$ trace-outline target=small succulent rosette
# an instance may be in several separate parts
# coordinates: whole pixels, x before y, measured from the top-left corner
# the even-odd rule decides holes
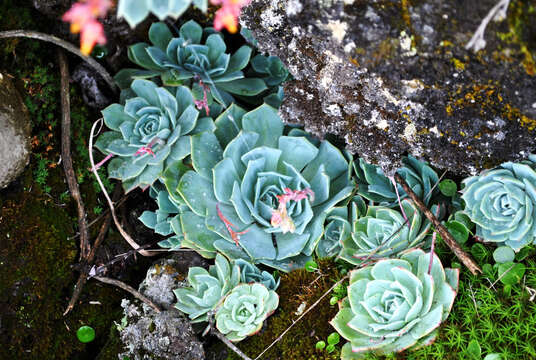
[[[536,155],[530,155],[528,160],[520,163],[508,162],[493,170],[485,172],[481,175],[467,178],[463,182],[464,186],[462,198],[466,202],[464,211],[476,225],[476,236],[486,242],[491,242],[511,247],[514,251],[518,251],[525,246],[536,242]]]
[[[384,355],[402,351],[412,347],[420,347],[432,343],[438,334],[438,329],[442,322],[446,320],[454,303],[458,287],[459,269],[444,269],[438,257],[434,254],[426,253],[419,249],[410,249],[402,254],[399,259],[383,259],[374,264],[351,272],[347,298],[340,302],[340,310],[330,324],[349,342],[342,347],[341,360],[362,359],[369,353]]]
[[[264,320],[272,314],[277,308],[279,304],[279,297],[274,291],[259,283],[251,284],[240,284],[233,289],[225,299],[223,303],[218,309],[215,316],[217,329],[229,339],[234,342],[240,341],[258,332],[262,327]]]
[[[199,9],[204,12],[206,12],[208,7],[208,0],[165,0],[155,1],[123,0],[118,0],[117,17],[125,19],[132,29],[141,22],[151,13],[158,17],[161,21],[169,17],[177,19],[183,14],[192,3]]]
[[[378,166],[370,164],[361,158],[354,162],[354,170],[356,182],[358,185],[358,194],[371,201],[381,206],[394,207],[398,206],[397,190],[401,200],[408,196],[399,183],[396,190],[391,179],[384,175],[382,169]],[[419,198],[427,205],[431,203],[435,196],[439,191],[434,185],[439,182],[439,178],[436,172],[426,163],[411,156],[403,158],[403,166],[396,171],[406,182]]]
[[[189,89],[185,87],[176,88],[171,91],[146,80],[135,80],[130,87],[137,96],[126,100],[125,106],[118,104],[113,104],[102,111],[104,122],[111,131],[104,132],[96,141],[95,146],[108,157],[113,157],[108,165],[108,171],[109,177],[121,180],[124,188],[127,192],[137,187],[148,188],[172,165],[189,155],[191,147],[190,136],[199,132],[215,130],[213,121],[210,117],[199,118],[199,113],[195,107],[193,97]]]
[[[211,28],[204,29],[194,21],[190,20],[180,27],[179,37],[173,37],[172,33],[164,23],[153,23],[149,31],[149,38],[152,44],[138,43],[129,47],[128,55],[130,60],[146,70],[124,69],[116,74],[115,79],[122,89],[127,88],[133,79],[159,77],[165,86],[173,86],[184,85],[191,86],[200,105],[210,105],[213,99],[220,104],[226,107],[235,101],[233,95],[239,95],[243,97],[256,96],[268,89],[265,82],[259,78],[245,76],[242,70],[249,64],[252,48],[246,45],[242,46],[232,55],[226,52],[227,48],[222,35]]]
[[[285,271],[303,267],[310,258],[322,236],[323,230],[324,213],[351,195],[354,188],[350,178],[350,164],[339,150],[327,141],[322,142],[317,147],[299,132],[295,137],[293,128],[284,136],[285,128],[275,109],[265,104],[248,113],[234,104],[216,119],[215,133],[207,132],[192,137],[192,165],[194,169],[186,172],[179,180],[177,190],[191,210],[181,215],[181,223],[185,239],[183,244],[209,255],[218,251],[232,259],[241,258]]]
[[[403,251],[415,247],[426,247],[432,223],[425,219],[410,199],[401,200],[401,206],[408,220],[407,223],[401,211],[382,206],[369,206],[366,215],[355,220],[352,225],[351,236],[345,237],[342,241],[342,249],[338,257],[356,266],[366,261],[371,261],[394,256]],[[432,211],[437,212],[437,206],[433,205]]]
[[[240,283],[240,269],[238,265],[232,265],[223,255],[217,254],[215,261],[215,265],[210,266],[208,271],[200,267],[190,267],[187,278],[190,287],[175,289],[174,293],[177,299],[176,308],[189,316],[193,323],[208,321],[207,313],[216,308],[224,297],[236,286]]]
[[[276,290],[279,286],[280,282],[280,278],[276,279],[272,274],[267,271],[261,270],[253,264],[245,260],[241,259],[237,259],[232,262],[240,267],[241,282],[249,284],[252,283],[260,283],[267,287],[270,290]]]

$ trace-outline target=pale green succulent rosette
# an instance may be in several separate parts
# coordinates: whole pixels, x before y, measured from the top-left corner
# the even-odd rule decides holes
[[[352,224],[361,216],[365,214],[366,210],[366,205],[360,196],[354,196],[347,206],[337,206],[330,210],[326,215],[326,219],[324,225],[324,232],[321,239],[318,244],[316,249],[316,253],[319,258],[324,258],[337,256],[341,252],[343,242],[351,236],[352,230]]]
[[[255,96],[268,89],[263,79],[254,77],[246,78],[242,70],[247,66],[250,60],[252,49],[245,45],[240,48],[232,55],[227,53],[227,48],[221,33],[216,32],[211,28],[204,29],[194,21],[190,20],[180,27],[179,37],[175,37],[164,23],[153,23],[149,31],[149,38],[152,44],[138,43],[129,47],[128,56],[130,60],[147,70],[123,69],[114,78],[121,88],[126,88],[133,79],[159,77],[165,86],[187,85],[192,87],[196,93],[196,99],[200,100],[206,95],[209,106],[213,99],[222,105],[227,106],[234,102],[233,94],[243,96]],[[203,85],[208,87],[203,95]]]
[[[124,188],[127,192],[137,187],[146,188],[150,186],[158,179],[169,166],[181,160],[190,154],[190,136],[201,131],[214,130],[213,120],[207,117],[198,119],[199,112],[195,108],[192,95],[189,89],[185,87],[179,87],[170,92],[167,88],[158,87],[152,82],[144,80],[135,80],[132,84],[132,89],[137,96],[126,101],[125,105],[113,104],[102,111],[105,124],[111,131],[104,132],[98,139],[94,145],[105,154],[113,157],[108,165],[109,177],[121,180]]]
[[[466,202],[464,211],[476,225],[476,236],[487,242],[493,242],[499,245],[506,245],[517,251],[527,245],[536,243],[536,155],[530,155],[529,160],[519,163],[510,162],[502,164],[499,168],[486,172],[479,176],[469,177],[463,181],[464,186],[462,198]]]
[[[251,263],[245,260],[241,259],[237,259],[232,262],[240,267],[241,283],[260,283],[267,287],[270,290],[276,290],[280,283],[280,277],[276,281],[273,275],[266,271],[261,271],[258,267]]]
[[[358,183],[358,194],[378,205],[390,207],[394,207],[398,206],[397,189],[401,200],[408,196],[399,183],[395,189],[391,180],[385,176],[382,170],[379,166],[369,164],[360,158],[358,162],[354,162],[354,169],[357,185]],[[431,189],[439,182],[439,178],[436,172],[425,162],[418,160],[412,156],[408,156],[403,159],[404,166],[398,169],[397,172],[406,182],[419,198],[423,200],[426,205],[429,205],[434,197],[438,192],[438,188]]]
[[[255,283],[251,284],[240,284],[233,289],[225,299],[222,306],[219,307],[216,313],[216,328],[229,339],[234,342],[240,341],[258,332],[262,327],[264,320],[272,314],[277,309],[279,302],[279,296],[273,291],[268,289],[262,284]]]
[[[192,3],[199,9],[204,12],[207,12],[208,0],[125,0],[119,0],[117,10],[117,18],[124,18],[132,29],[141,22],[151,13],[158,17],[161,21],[169,17],[176,19],[180,17]]]
[[[369,206],[366,215],[353,222],[352,226],[351,235],[342,240],[342,248],[339,257],[352,264],[359,265],[365,260],[375,260],[395,256],[399,253],[410,248],[426,245],[427,236],[432,224],[426,219],[422,215],[410,200],[405,199],[400,202],[408,219],[407,225],[401,212],[387,207],[377,206]],[[437,209],[435,205],[431,208],[434,213]]]
[[[195,171],[189,171],[181,177],[177,190],[192,211],[181,216],[186,243],[204,249],[206,253],[218,251],[233,259],[241,258],[285,271],[303,267],[310,258],[323,233],[323,214],[350,195],[353,189],[350,177],[350,165],[341,152],[327,141],[322,141],[318,148],[303,136],[293,136],[293,130],[283,136],[284,126],[275,109],[265,104],[248,113],[233,104],[216,119],[216,132],[196,135],[192,139],[192,164]],[[315,199],[309,197],[287,203],[287,218],[295,227],[290,230],[272,225],[271,218],[279,204],[278,197],[284,194],[286,188],[296,191],[312,190]],[[196,225],[187,227],[188,223]]]
[[[351,272],[347,298],[340,303],[340,310],[330,323],[348,342],[343,347],[340,359],[347,360],[364,358],[368,352],[378,355],[385,355],[405,350],[411,347],[418,347],[428,345],[436,338],[440,324],[448,317],[456,296],[458,285],[459,269],[444,269],[437,255],[428,253],[418,249],[411,249],[401,254],[400,259],[383,259],[374,264]],[[431,271],[428,270],[432,259]]]
[[[215,265],[210,266],[208,271],[200,267],[190,267],[187,278],[190,287],[176,289],[174,290],[177,300],[175,307],[184,313],[188,314],[193,323],[208,321],[207,314],[210,310],[215,309],[223,298],[227,294],[240,283],[240,269],[238,265],[232,265],[223,255],[217,254],[215,261]]]

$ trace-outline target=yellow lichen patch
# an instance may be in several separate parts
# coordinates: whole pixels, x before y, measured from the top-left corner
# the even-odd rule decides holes
[[[455,67],[458,71],[462,71],[466,69],[465,68],[466,64],[461,61],[460,60],[456,58],[452,58],[451,60]]]

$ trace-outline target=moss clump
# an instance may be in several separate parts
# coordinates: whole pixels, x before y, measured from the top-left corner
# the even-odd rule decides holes
[[[302,303],[306,303],[307,308],[310,306],[337,282],[341,277],[334,263],[328,260],[323,260],[318,262],[320,272],[310,273],[304,270],[299,270],[282,275],[280,288],[276,291],[280,297],[279,309],[267,319],[265,326],[261,332],[237,344],[237,346],[249,356],[255,358],[279,336],[300,316],[295,314]],[[333,359],[339,359],[340,344],[337,350],[328,355],[325,350],[321,352],[315,349],[316,342],[320,340],[327,341],[327,336],[335,330],[327,323],[334,317],[338,310],[337,305],[331,306],[329,302],[331,296],[327,295],[312,311],[306,315],[275,345],[269,351],[263,355],[263,359],[308,360]],[[231,352],[227,360],[236,360],[241,359]]]

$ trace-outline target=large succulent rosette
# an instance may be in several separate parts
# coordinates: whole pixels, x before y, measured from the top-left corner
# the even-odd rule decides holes
[[[274,312],[278,306],[279,302],[279,296],[272,290],[267,289],[264,285],[257,283],[251,284],[240,284],[233,289],[225,299],[222,305],[218,309],[215,316],[217,329],[231,341],[237,342],[258,332],[262,327],[264,320]]]
[[[426,219],[422,215],[410,200],[404,199],[400,202],[408,220],[407,224],[401,211],[382,206],[369,206],[366,216],[359,218],[352,223],[351,235],[342,239],[342,248],[339,257],[352,264],[359,265],[364,261],[373,260],[395,256],[399,253],[410,248],[427,245],[426,241],[432,224]],[[435,204],[431,211],[437,211]]]
[[[340,304],[340,310],[331,323],[338,333],[348,341],[343,347],[341,354],[342,360],[359,359],[364,358],[367,353],[382,355],[403,351],[407,348],[428,345],[436,338],[440,324],[448,317],[457,292],[459,273],[459,269],[444,269],[439,259],[435,254],[431,255],[419,249],[411,249],[401,255],[399,259],[385,259],[366,267],[351,272],[348,296]]]
[[[216,32],[211,28],[204,29],[194,21],[190,20],[180,27],[179,37],[175,37],[164,23],[153,23],[149,31],[149,38],[152,44],[138,43],[129,47],[128,55],[130,60],[147,70],[123,69],[114,78],[122,88],[126,88],[132,79],[160,77],[163,84],[167,86],[174,86],[183,85],[195,86],[196,99],[199,100],[206,96],[209,103],[214,99],[219,103],[228,107],[234,100],[233,94],[244,96],[256,96],[267,89],[265,82],[257,77],[245,78],[243,70],[249,63],[252,51],[250,47],[245,45],[240,48],[232,55],[228,54],[226,45],[221,34]]]
[[[484,241],[507,245],[516,251],[529,244],[536,243],[536,155],[530,155],[528,160],[521,163],[514,163],[510,162],[502,164],[499,168],[486,172],[481,175],[470,177],[464,180],[463,199],[465,203],[465,212],[476,225],[476,235]]]
[[[382,206],[394,207],[398,206],[397,190],[401,200],[408,196],[399,183],[396,190],[391,180],[385,176],[382,170],[379,166],[369,164],[360,158],[358,162],[354,162],[354,166],[355,178],[358,185],[358,194],[369,200],[374,202]],[[437,173],[425,162],[419,160],[410,155],[403,159],[403,166],[396,171],[407,183],[409,186],[426,205],[430,204],[434,197],[438,192],[438,187],[433,188],[439,181]]]
[[[191,92],[187,87],[179,87],[170,91],[166,88],[158,87],[152,82],[144,80],[135,80],[132,84],[132,89],[137,96],[126,100],[125,105],[113,104],[102,111],[105,125],[112,130],[100,135],[95,146],[105,154],[113,157],[108,166],[109,177],[121,180],[125,190],[129,191],[136,187],[146,188],[154,183],[170,165],[181,160],[190,153],[190,136],[198,132],[214,129],[213,119],[207,117],[198,119],[199,112],[196,110]]]
[[[195,170],[186,172],[180,179],[177,189],[192,212],[181,214],[181,223],[185,238],[185,246],[200,250],[207,256],[219,251],[231,258],[242,258],[286,271],[303,267],[313,252],[323,233],[323,214],[351,194],[353,188],[350,178],[350,165],[341,152],[325,140],[317,147],[302,136],[293,136],[293,130],[284,136],[285,128],[275,109],[265,104],[248,113],[233,104],[215,120],[217,128],[214,133],[206,132],[192,137],[192,164]],[[293,198],[283,208],[280,200],[284,197],[298,195],[308,195]],[[276,210],[280,216],[281,223],[276,224],[274,214]]]

